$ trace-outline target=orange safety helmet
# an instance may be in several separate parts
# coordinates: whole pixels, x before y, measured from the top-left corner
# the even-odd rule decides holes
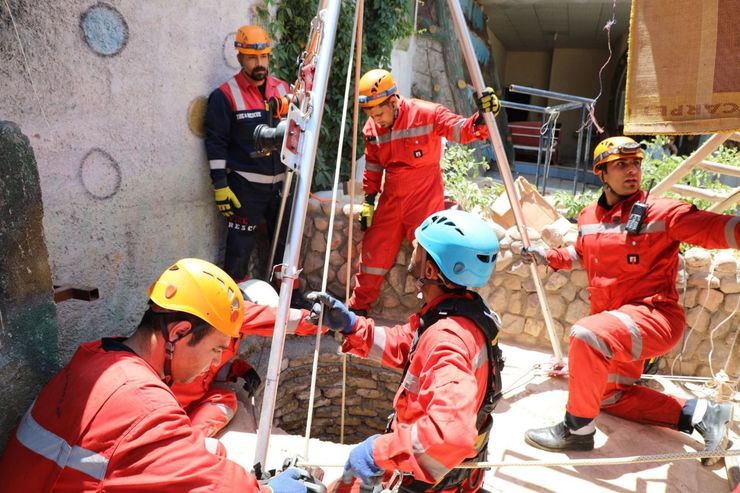
[[[220,268],[204,260],[189,258],[179,260],[165,271],[150,287],[148,293],[152,302],[164,309],[191,314],[203,320],[220,332],[232,337],[239,336],[243,319],[244,305],[242,292],[233,279]]]
[[[272,50],[269,38],[262,27],[255,25],[245,25],[240,27],[236,33],[234,45],[237,51],[242,54],[253,55],[269,54]]]
[[[596,174],[600,166],[610,162],[629,157],[644,159],[644,153],[639,143],[629,137],[623,136],[617,136],[602,140],[595,148],[593,156],[593,172]]]
[[[359,81],[359,96],[358,101],[361,108],[369,108],[377,106],[383,103],[391,96],[397,93],[397,87],[391,73],[383,69],[373,69],[364,74]]]

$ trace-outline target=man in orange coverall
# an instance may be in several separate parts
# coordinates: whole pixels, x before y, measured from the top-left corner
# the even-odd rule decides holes
[[[374,69],[363,75],[359,83],[359,103],[369,118],[363,129],[366,162],[363,180],[365,199],[359,219],[363,230],[367,229],[363,239],[359,270],[355,278],[355,286],[348,305],[357,314],[366,315],[371,303],[377,299],[386,273],[393,264],[404,237],[411,243],[414,238],[414,231],[430,213],[444,209],[444,191],[440,163],[443,137],[450,141],[462,144],[489,137],[481,112],[498,112],[499,103],[492,89],[487,88],[478,100],[479,112],[468,118],[461,117],[439,104],[400,97],[392,75],[386,70]],[[375,212],[375,199],[379,192],[380,196]]]
[[[12,435],[0,460],[0,476],[4,493],[37,492],[110,492],[151,493],[210,491],[242,493],[307,493],[299,469],[288,469],[264,486],[237,464],[226,459],[223,446],[191,425],[187,415],[177,402],[168,385],[172,382],[190,382],[220,360],[222,352],[239,333],[242,324],[244,307],[242,295],[236,284],[224,271],[210,263],[199,259],[182,259],[167,269],[149,288],[150,304],[135,332],[128,338],[106,338],[81,345],[68,363],[42,390]]]
[[[548,265],[554,269],[570,269],[582,265],[588,275],[591,306],[591,314],[573,324],[570,335],[569,368],[569,394],[564,420],[556,425],[527,431],[525,438],[530,445],[547,450],[590,450],[594,448],[595,419],[601,410],[629,420],[676,429],[690,434],[695,429],[702,435],[707,451],[722,450],[732,407],[730,403],[717,403],[694,399],[686,401],[637,384],[641,376],[644,360],[668,353],[681,339],[685,324],[685,315],[678,301],[676,286],[679,246],[681,241],[714,249],[737,248],[740,241],[740,217],[701,211],[688,203],[653,196],[646,200],[646,193],[640,189],[643,152],[639,145],[629,137],[613,137],[604,140],[595,148],[593,171],[602,179],[604,191],[597,202],[585,208],[578,218],[579,236],[573,247],[545,250],[541,247],[532,247],[522,253],[524,261]],[[719,458],[701,460],[706,466],[715,463]]]
[[[229,382],[236,382],[239,377],[245,381],[243,386],[250,396],[254,394],[261,383],[260,377],[252,366],[242,359],[236,357],[242,337],[249,335],[272,336],[276,317],[276,309],[279,298],[273,287],[261,280],[249,280],[239,284],[245,300],[244,307],[244,318],[240,331],[240,335],[232,340],[222,354],[221,361],[189,383],[174,383],[171,388],[181,406],[186,410],[193,426],[201,429],[207,436],[212,437],[230,422],[237,409],[237,395],[229,386]],[[290,309],[287,333],[303,336],[316,334],[316,326],[304,320],[309,316],[308,310]]]
[[[345,469],[364,482],[371,478],[379,479],[384,469],[386,481],[395,470],[404,474],[401,491],[422,492],[426,491],[473,492],[481,488],[483,477],[482,470],[453,469],[466,460],[485,460],[492,421],[491,413],[501,390],[500,371],[504,364],[497,343],[499,323],[498,317],[476,293],[465,288],[485,286],[494,269],[499,246],[497,238],[490,226],[475,214],[457,210],[447,210],[431,214],[415,232],[416,243],[409,271],[416,279],[425,303],[420,312],[409,318],[409,323],[392,327],[376,326],[373,320],[355,314],[337,300],[324,293],[311,293],[306,297],[317,302],[312,310],[315,315],[325,306],[324,322],[328,328],[342,332],[344,340],[341,350],[378,361],[385,366],[404,369],[404,375],[394,400],[395,413],[385,434],[371,436],[351,451]],[[329,486],[331,493],[358,492],[361,481],[340,482]]]

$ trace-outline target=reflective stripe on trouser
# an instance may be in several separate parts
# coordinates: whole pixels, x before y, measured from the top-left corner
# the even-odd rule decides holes
[[[192,426],[201,430],[205,435],[209,437],[213,436],[229,423],[233,417],[237,409],[237,398],[235,392],[226,388],[213,387],[207,391],[205,395],[200,399],[192,403],[187,407],[186,411],[191,420]]]
[[[671,396],[634,384],[640,376],[645,359],[665,354],[677,344],[683,332],[684,320],[683,311],[674,303],[660,303],[660,310],[644,305],[625,305],[614,311],[607,311],[585,317],[574,324],[571,331],[569,359],[569,394],[567,409],[570,414],[584,418],[595,418],[600,410],[635,421],[673,427],[677,424],[683,402]]]
[[[401,244],[405,235],[410,244],[413,240],[415,230],[431,213],[444,209],[443,195],[430,192],[429,195],[403,197],[386,197],[382,194],[370,228],[364,233],[359,269],[355,279],[355,286],[348,306],[355,309],[367,309],[377,298],[380,293],[385,274],[393,266]]]

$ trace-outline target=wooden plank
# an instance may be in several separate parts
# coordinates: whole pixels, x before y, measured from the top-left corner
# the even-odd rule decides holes
[[[740,167],[727,164],[710,161],[703,161],[697,165],[704,169],[715,173],[732,176],[740,177]]]
[[[674,184],[671,188],[671,191],[682,195],[705,200],[709,200],[713,202],[723,201],[727,199],[728,195],[723,193],[719,193],[714,191],[702,189],[691,186],[678,184]]]
[[[716,212],[720,213],[736,204],[740,203],[740,187],[736,187],[729,195],[726,199],[711,206],[707,210],[711,212]]]
[[[729,138],[731,134],[727,133],[719,133],[711,136],[708,140],[673,171],[652,189],[653,196],[661,196],[680,180],[684,176],[693,169],[707,157],[717,148]]]

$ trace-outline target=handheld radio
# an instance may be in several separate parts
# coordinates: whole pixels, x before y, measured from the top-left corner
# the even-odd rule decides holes
[[[631,208],[625,229],[628,233],[635,234],[639,233],[643,223],[648,207],[647,203],[650,191],[655,180],[651,180],[644,202],[637,201]]]

